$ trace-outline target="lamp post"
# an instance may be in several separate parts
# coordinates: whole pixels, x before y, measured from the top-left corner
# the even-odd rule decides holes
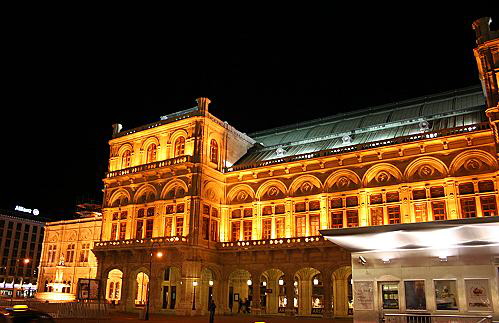
[[[197,281],[193,281],[193,289],[194,287],[193,296],[193,303],[192,310],[196,310],[196,288],[198,284],[198,282]]]
[[[150,296],[150,288],[152,280],[152,268],[153,250],[156,243],[159,247],[160,246],[159,242],[154,241],[151,247],[150,255],[149,274],[149,280],[147,288],[147,295],[146,312],[144,318],[145,320],[149,320],[149,316]],[[156,253],[156,257],[160,258],[164,255],[160,251]]]
[[[15,292],[15,285],[17,273],[18,266],[19,262],[21,259],[17,259],[15,264],[14,275],[13,283],[12,288],[11,300],[10,305],[13,306],[13,299]],[[24,259],[23,260],[23,264],[26,265],[30,262],[30,259],[26,258]]]

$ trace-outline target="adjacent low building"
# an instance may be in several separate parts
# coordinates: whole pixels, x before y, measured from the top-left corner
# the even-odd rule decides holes
[[[96,278],[97,270],[97,261],[92,251],[95,242],[100,240],[102,220],[99,212],[82,211],[80,219],[65,220],[45,223],[45,237],[43,247],[43,259],[40,265],[39,282],[39,290],[35,297],[42,300],[59,301],[71,301],[77,299],[88,299],[92,298],[88,285]]]
[[[354,322],[377,322],[381,318],[390,319],[396,317],[391,315],[403,313],[414,320],[421,315],[485,316],[492,315],[499,318],[499,217],[488,217],[417,223],[401,224],[385,226],[323,230],[322,234],[330,241],[351,251],[354,306]]]

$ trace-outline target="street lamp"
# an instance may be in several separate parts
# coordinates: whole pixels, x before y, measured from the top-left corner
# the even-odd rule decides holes
[[[159,247],[160,246],[159,242],[154,241],[151,247],[150,255],[149,274],[149,279],[147,289],[147,298],[146,311],[144,319],[149,321],[149,314],[150,294],[150,287],[152,280],[152,268],[153,250],[156,243]],[[163,256],[163,253],[159,251],[156,254],[157,257],[160,258]]]
[[[18,266],[19,262],[21,259],[17,259],[15,264],[14,275],[13,283],[12,288],[11,300],[10,305],[13,306],[13,299],[15,292],[15,285],[17,273]],[[23,264],[25,265],[29,264],[30,260],[31,259],[25,258],[23,260]]]
[[[194,290],[193,297],[193,303],[192,310],[196,310],[196,288],[198,284],[198,282],[197,281],[193,281],[193,286]]]

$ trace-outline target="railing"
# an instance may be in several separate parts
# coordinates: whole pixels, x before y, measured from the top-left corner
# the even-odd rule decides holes
[[[284,238],[261,240],[236,241],[232,242],[219,242],[217,245],[218,248],[223,250],[246,249],[257,249],[280,248],[291,248],[299,246],[305,247],[306,246],[316,246],[319,244],[329,244],[324,238],[323,236],[312,236],[310,237]]]
[[[159,126],[173,122],[191,117],[198,116],[202,116],[204,112],[196,110],[194,111],[188,111],[191,109],[188,109],[186,113],[180,115],[174,116],[169,115],[167,119],[166,119],[145,125],[135,128],[124,131],[118,133],[113,135],[113,138],[116,138],[128,135],[148,129],[154,128]]]
[[[141,165],[131,167],[106,173],[106,177],[108,178],[125,175],[153,169],[165,167],[188,162],[191,162],[192,156],[188,155],[184,155],[169,159]]]
[[[173,245],[188,244],[188,238],[184,236],[171,236],[169,237],[161,237],[141,239],[136,239],[118,240],[108,241],[96,242],[93,250],[114,249],[121,249],[125,248],[138,247],[147,248],[152,247],[152,243],[158,243],[161,245]]]
[[[488,323],[492,322],[492,316],[455,315],[447,315],[417,314],[397,314],[384,314],[383,322],[394,323],[410,322],[417,323],[451,323],[456,322],[479,323]]]
[[[490,124],[486,122],[466,126],[439,130],[412,135],[399,137],[383,140],[342,147],[338,148],[323,150],[315,152],[279,158],[257,162],[232,166],[225,169],[226,172],[230,172],[253,168],[262,167],[270,165],[291,162],[301,160],[321,157],[356,151],[366,150],[374,148],[423,140],[469,132],[485,130],[490,128]]]

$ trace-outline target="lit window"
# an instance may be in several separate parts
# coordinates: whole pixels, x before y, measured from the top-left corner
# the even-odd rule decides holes
[[[470,218],[475,217],[477,216],[476,212],[476,208],[475,199],[473,198],[467,198],[465,199],[461,199],[461,203],[462,215],[463,218]]]
[[[347,210],[347,226],[350,227],[358,227],[358,211],[356,210]]]
[[[126,231],[126,222],[121,222],[120,225],[119,238],[120,240],[124,240],[125,239]]]
[[[278,218],[276,218],[275,227],[276,225],[276,238],[282,238],[284,237],[285,227],[285,219],[282,217]]]
[[[130,167],[131,161],[131,151],[129,150],[127,150],[123,153],[122,158],[122,168],[126,168]]]
[[[183,225],[184,221],[183,217],[176,216],[176,236],[183,236]]]
[[[252,236],[252,221],[250,220],[248,221],[243,221],[243,240],[251,240]]]
[[[473,194],[474,192],[474,187],[473,183],[469,182],[470,183],[465,183],[459,184],[459,193],[460,195],[467,194]]]
[[[176,139],[174,147],[174,157],[176,157],[181,156],[185,154],[185,139],[184,137],[180,137]]]
[[[435,186],[437,187],[431,187],[430,190],[430,194],[432,198],[437,198],[444,197],[445,195],[444,187],[440,186]]]
[[[424,189],[414,189],[413,192],[413,199],[416,200],[422,199],[426,199],[426,190]]]
[[[493,181],[481,181],[478,183],[479,191],[480,193],[485,192],[490,192],[494,191],[494,185]]]
[[[384,224],[383,213],[383,208],[379,207],[375,207],[377,208],[372,208],[370,209],[371,215],[371,225],[375,226],[378,225],[382,225]]]
[[[497,211],[496,200],[495,196],[481,196],[480,199],[482,208],[483,216],[495,216],[497,215]]]
[[[212,219],[210,222],[210,232],[211,240],[213,241],[217,241],[219,240],[218,227],[218,221]]]
[[[446,220],[446,211],[445,202],[443,201],[434,201],[432,202],[432,206],[433,216],[434,220]]]
[[[342,228],[343,226],[343,212],[332,212],[331,215],[331,228]]]
[[[414,203],[414,208],[415,218],[416,222],[426,222],[427,220],[427,208],[426,203],[416,203],[415,205]]]
[[[171,236],[172,234],[172,219],[171,217],[167,217],[165,221],[165,236]]]
[[[272,219],[263,219],[262,222],[262,239],[269,239],[271,238],[272,226]]]
[[[146,222],[146,227],[145,238],[152,238],[153,234],[153,226],[154,220],[152,219],[147,219]]]
[[[310,235],[312,236],[316,236],[320,235],[319,231],[320,227],[320,216],[318,215],[310,215],[309,219],[310,221]]]
[[[395,224],[400,223],[400,207],[398,206],[388,206],[387,209],[388,214],[388,218],[389,224]]]
[[[296,230],[295,235],[299,237],[306,236],[306,216],[302,215],[298,216],[296,216],[295,221],[296,219],[295,228]]]
[[[154,144],[150,144],[147,149],[146,159],[146,163],[151,163],[156,161],[157,152],[157,148],[156,144],[152,143]]]
[[[231,229],[231,233],[232,241],[238,241],[240,238],[240,222],[238,221],[234,222],[232,222]]]
[[[210,143],[210,161],[213,163],[218,164],[218,145],[216,141],[217,140],[212,139]]]
[[[136,239],[142,239],[143,235],[143,222],[142,220],[138,220],[137,222],[136,231],[136,236],[135,234]]]

